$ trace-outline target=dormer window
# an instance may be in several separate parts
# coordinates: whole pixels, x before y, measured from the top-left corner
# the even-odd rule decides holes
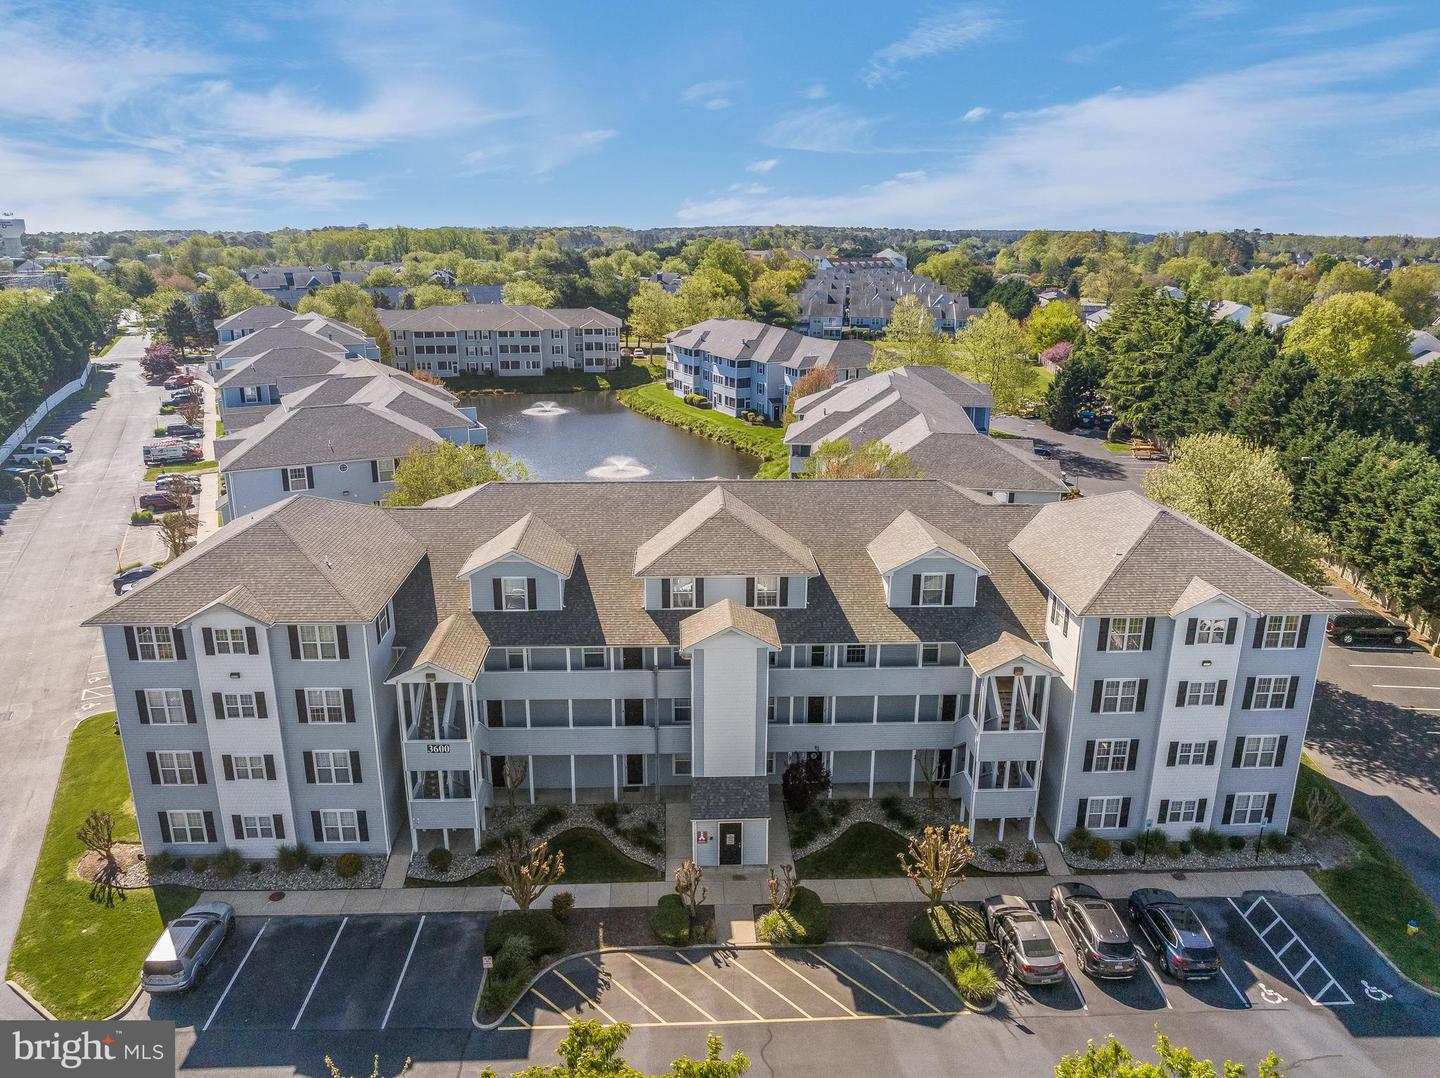
[[[524,611],[530,609],[529,598],[529,579],[524,577],[501,577],[500,581],[501,609],[505,611]]]
[[[917,605],[924,606],[937,606],[945,604],[945,595],[947,574],[937,573],[921,573],[919,577],[919,600]]]
[[[774,608],[781,605],[781,577],[777,575],[768,575],[753,577],[753,601],[751,605],[756,608]]]
[[[695,609],[697,605],[697,596],[696,577],[675,577],[669,579],[669,598],[668,607],[674,609]]]
[[[1222,645],[1226,643],[1229,624],[1229,619],[1221,618],[1201,618],[1197,620],[1194,643],[1199,644],[1207,644]]]

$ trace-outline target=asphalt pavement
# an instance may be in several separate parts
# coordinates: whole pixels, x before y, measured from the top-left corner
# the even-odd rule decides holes
[[[1143,476],[1156,462],[1137,460],[1127,452],[1115,452],[1105,448],[1105,435],[1098,431],[1058,432],[1040,420],[1028,420],[1010,416],[995,416],[992,420],[992,429],[1019,437],[1028,438],[1052,447],[1053,455],[1071,482],[1087,495],[1096,495],[1125,490],[1140,491]]]

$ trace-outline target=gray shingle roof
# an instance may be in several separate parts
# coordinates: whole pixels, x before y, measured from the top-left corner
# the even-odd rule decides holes
[[[438,444],[442,439],[430,427],[380,406],[346,403],[308,407],[284,407],[275,411],[262,422],[245,430],[238,444],[218,462],[222,472],[394,458],[404,457],[415,445]]]
[[[214,324],[217,331],[229,330],[234,332],[251,331],[287,322],[297,317],[294,312],[276,305],[260,305],[248,308],[218,321]]]
[[[693,777],[690,786],[690,815],[693,820],[708,821],[767,819],[770,815],[769,796],[769,782],[766,776],[711,777]],[[711,842],[719,842],[717,835],[711,837]]]
[[[778,650],[780,641],[773,619],[759,611],[742,605],[731,599],[724,599],[680,621],[680,646],[687,650],[724,631],[736,630]]]
[[[718,485],[635,550],[634,573],[638,576],[702,576],[770,574],[811,574],[816,571],[814,556],[805,544],[743,502],[736,494]]]
[[[669,333],[665,339],[680,347],[699,350],[721,358],[779,363],[794,369],[831,366],[847,369],[862,369],[869,366],[873,347],[867,342],[855,340],[834,340],[810,337],[791,330],[753,321],[737,319],[712,319]]]
[[[619,329],[621,320],[596,308],[548,309],[533,306],[487,303],[473,304],[440,305],[414,310],[382,310],[377,313],[386,332],[410,332],[426,330],[480,330],[594,328]]]
[[[464,680],[473,681],[480,671],[489,647],[488,639],[470,612],[461,612],[444,618],[414,658],[408,669],[428,664],[454,674]]]
[[[458,576],[466,576],[508,555],[515,554],[565,577],[571,576],[578,553],[576,548],[547,523],[532,513],[527,514],[476,549],[460,570]]]
[[[905,509],[867,547],[867,552],[879,572],[888,573],[909,562],[937,550],[955,557],[988,573],[986,567],[969,547]]]

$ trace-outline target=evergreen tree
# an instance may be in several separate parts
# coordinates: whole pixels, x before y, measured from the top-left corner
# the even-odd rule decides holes
[[[197,335],[196,323],[189,301],[183,298],[176,298],[165,310],[162,320],[162,331],[165,338],[180,350],[184,357],[187,345],[193,343]]]

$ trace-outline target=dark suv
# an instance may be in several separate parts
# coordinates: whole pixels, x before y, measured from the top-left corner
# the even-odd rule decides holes
[[[1053,916],[1066,932],[1075,948],[1082,969],[1092,977],[1111,979],[1129,979],[1139,971],[1139,957],[1121,919],[1112,906],[1092,887],[1086,884],[1065,882],[1054,885],[1051,894]]]
[[[1331,641],[1344,645],[1350,645],[1360,642],[1383,642],[1402,647],[1408,645],[1409,629],[1403,624],[1369,612],[1331,615],[1327,623],[1326,634]]]

